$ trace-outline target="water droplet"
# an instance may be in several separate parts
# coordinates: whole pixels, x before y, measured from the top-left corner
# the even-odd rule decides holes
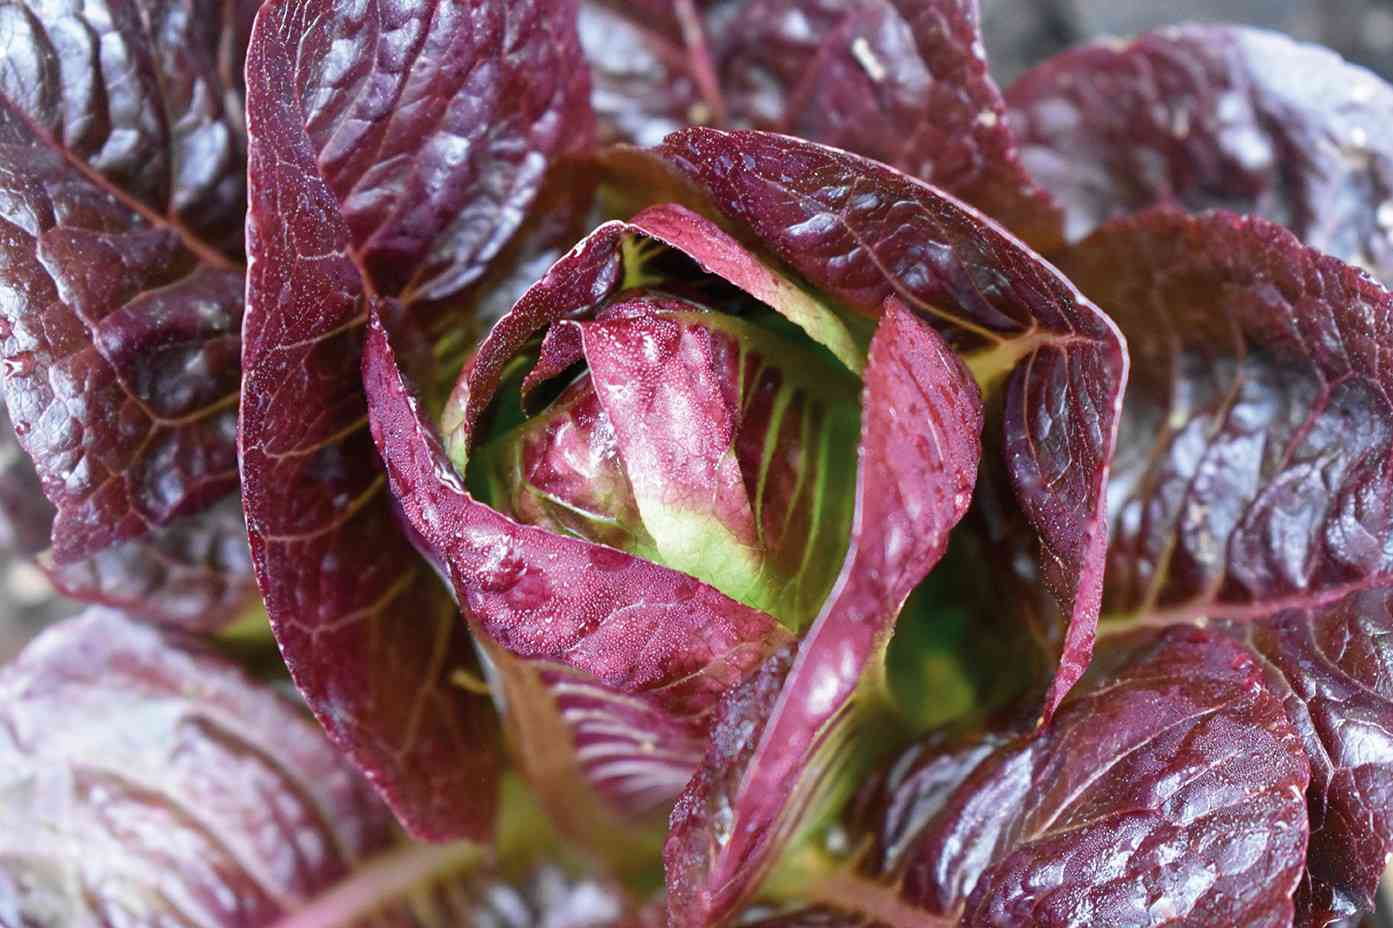
[[[615,570],[620,569],[630,562],[631,556],[619,550],[602,545],[595,544],[588,549],[589,560],[592,566],[601,570]]]

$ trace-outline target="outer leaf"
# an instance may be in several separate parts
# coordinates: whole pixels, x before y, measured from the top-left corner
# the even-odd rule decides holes
[[[45,557],[39,562],[58,591],[76,599],[122,609],[137,617],[195,632],[210,633],[218,631],[255,600],[256,592],[240,499],[228,498],[205,512],[180,520],[144,539],[122,543],[81,561],[58,565]]]
[[[353,11],[301,0],[276,0],[261,9],[247,62],[251,212],[248,226],[249,278],[241,431],[241,463],[254,562],[280,646],[298,685],[335,741],[366,769],[413,832],[434,837],[485,832],[494,798],[493,719],[485,701],[449,684],[452,672],[472,664],[468,636],[448,597],[399,532],[367,430],[357,360],[368,295],[386,293],[440,300],[480,276],[522,221],[552,159],[589,141],[587,89],[568,0],[466,4],[444,0],[401,10],[372,3]]]
[[[897,300],[890,301],[872,344],[865,376],[856,510],[850,547],[836,584],[794,658],[772,658],[753,687],[728,701],[705,764],[675,808],[665,855],[670,924],[702,926],[730,915],[758,885],[794,833],[823,784],[818,760],[834,769],[829,752],[837,752],[853,718],[852,701],[866,671],[890,638],[901,604],[945,552],[948,532],[967,510],[980,456],[981,404],[970,375],[941,339]]]
[[[367,853],[383,845],[389,835],[386,816],[364,784],[302,715],[219,658],[110,611],[95,609],[40,636],[0,677],[0,906],[0,919],[17,925],[192,924],[233,928],[268,925],[339,879]]]
[[[988,73],[980,31],[978,0],[750,0],[720,28],[714,51],[733,123],[788,134],[873,157],[962,197],[1044,250],[1055,246],[1061,238],[1060,210],[1021,166],[1001,95]]]
[[[1303,910],[1298,923],[1326,925],[1357,912],[1373,912],[1378,884],[1393,848],[1393,677],[1393,659],[1386,646],[1393,629],[1393,595],[1385,590],[1357,593],[1333,605],[1317,609],[1294,609],[1235,630],[1267,660],[1269,687],[1284,698],[1287,715],[1301,737],[1311,766],[1311,782],[1307,797],[1311,828],[1307,881],[1297,899]]]
[[[1393,89],[1372,72],[1347,63],[1326,49],[1297,43],[1284,36],[1243,27],[1187,26],[1146,34],[1130,44],[1101,43],[1061,54],[1023,76],[1006,94],[1027,167],[1065,206],[1069,238],[1078,240],[1106,219],[1164,201],[1194,210],[1221,208],[1258,215],[1291,228],[1305,243],[1393,281],[1393,242],[1388,235],[1393,206],[1385,205],[1393,191]]]
[[[693,129],[671,136],[661,151],[706,187],[722,211],[744,225],[806,278],[867,314],[876,315],[893,295],[921,314],[991,346],[978,369],[1012,371],[1007,387],[1004,417],[1004,449],[1018,500],[1042,539],[1045,580],[1071,620],[1058,674],[1043,707],[1047,717],[1087,666],[1098,612],[1107,535],[1103,501],[1128,363],[1124,342],[1111,322],[1048,264],[976,212],[894,170],[833,149],[769,134]]]
[[[897,815],[915,833],[912,843],[902,834],[881,850],[898,852],[880,864],[902,873],[905,898],[950,923],[967,926],[1064,925],[1291,925],[1292,894],[1301,878],[1308,830],[1302,796],[1309,767],[1281,703],[1261,685],[1262,668],[1248,651],[1221,636],[1190,629],[1169,632],[1115,676],[1075,695],[1037,736],[1015,740],[988,753],[964,780],[957,760],[948,761],[949,788],[920,789],[920,807]],[[940,761],[915,761],[927,775]]]
[[[717,697],[789,636],[774,620],[681,573],[607,547],[515,522],[469,496],[404,381],[380,318],[369,329],[364,365],[374,436],[386,461],[393,493],[424,548],[442,561],[461,605],[487,636],[516,657],[581,672],[598,690],[632,694],[663,716],[679,722],[680,741],[658,745],[677,755],[688,748],[687,740],[704,732]],[[648,763],[667,765],[661,753]]]
[[[1140,362],[1123,423],[1127,459],[1119,463],[1111,501],[1116,539],[1110,558],[1109,607],[1154,625],[1189,616],[1260,617],[1280,608],[1312,606],[1337,600],[1352,590],[1393,582],[1393,509],[1387,504],[1393,472],[1393,371],[1382,347],[1393,330],[1393,297],[1361,272],[1300,245],[1290,233],[1269,222],[1218,213],[1197,217],[1161,209],[1111,223],[1066,256],[1062,266],[1119,322]]]
[[[40,4],[10,3],[4,9],[7,67],[0,79],[0,260],[0,351],[4,355],[7,404],[22,444],[38,465],[45,492],[58,508],[53,540],[59,560],[75,559],[204,507],[235,487],[236,368],[243,290],[239,263],[243,178],[235,89],[220,71],[222,5],[212,0],[111,0],[73,10]]]

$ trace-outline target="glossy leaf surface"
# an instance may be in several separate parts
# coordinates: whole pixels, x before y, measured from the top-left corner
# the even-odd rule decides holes
[[[859,0],[849,3],[826,0],[751,0],[721,23],[713,50],[732,124],[783,133],[848,150],[891,165],[947,191],[980,208],[1040,248],[1051,248],[1060,239],[1059,209],[1021,166],[1000,93],[987,71],[976,0]]]
[[[551,161],[589,141],[588,88],[567,2],[458,4],[450,0],[403,9],[371,3],[359,10],[286,0],[262,7],[248,57],[250,311],[244,355],[241,463],[254,562],[281,649],[298,685],[335,741],[365,769],[413,832],[432,837],[486,833],[494,799],[494,722],[488,702],[450,683],[453,672],[474,666],[466,630],[448,596],[398,529],[368,430],[357,358],[369,301],[380,293],[438,301],[479,278],[521,224]]]
[[[1107,535],[1103,500],[1127,369],[1127,351],[1114,325],[1048,264],[976,212],[897,171],[835,150],[776,135],[697,129],[673,135],[662,153],[707,188],[718,206],[808,279],[863,313],[877,316],[892,296],[961,339],[984,346],[979,369],[1009,371],[1003,417],[1004,450],[1017,499],[1041,538],[1044,579],[1071,621],[1058,675],[1044,706],[1046,716],[1087,666],[1097,619]]]
[[[270,925],[339,880],[389,839],[388,817],[371,792],[307,717],[222,659],[109,610],[94,609],[43,634],[0,674],[0,795],[5,795],[0,832],[0,913],[8,925],[128,924],[133,925],[193,924],[233,928]]]
[[[1201,25],[1164,28],[1127,43],[1102,42],[1061,54],[1022,76],[1006,94],[1027,167],[1064,206],[1068,236],[1076,241],[1105,220],[1162,202],[1194,210],[1220,208],[1256,215],[1289,227],[1305,244],[1367,269],[1385,281],[1393,280],[1393,242],[1388,237],[1393,195],[1393,88],[1373,73],[1346,62],[1331,51],[1257,29]]]
[[[914,789],[913,800],[899,805],[880,847],[880,865],[901,874],[906,900],[956,925],[1140,925],[1163,921],[1179,925],[1290,925],[1293,914],[1292,894],[1302,877],[1308,828],[1303,797],[1310,771],[1300,741],[1277,698],[1262,686],[1263,668],[1249,651],[1217,634],[1181,628],[1168,633],[1115,674],[1073,695],[1041,733],[990,749],[980,759],[970,750],[943,764],[931,753],[912,761],[920,772],[891,781]],[[948,776],[935,787],[935,769]],[[965,777],[962,760],[973,766]]]
[[[902,603],[944,553],[948,532],[966,512],[977,470],[982,415],[979,394],[965,367],[932,329],[896,300],[890,302],[872,343],[865,378],[855,513],[850,547],[836,584],[794,658],[773,658],[753,684],[727,702],[707,760],[674,811],[665,859],[670,922],[698,927],[730,915],[759,884],[813,806],[817,792],[840,785],[821,782],[842,772],[837,755],[875,749],[857,742],[854,699],[867,674],[873,680]]]
[[[115,0],[70,11],[40,4],[9,4],[4,11],[8,65],[0,82],[0,170],[5,206],[0,215],[1,340],[9,414],[58,512],[52,539],[59,560],[76,559],[199,510],[235,487],[235,440],[238,339],[242,317],[241,222],[245,200],[238,88],[219,62],[236,53],[237,30],[219,28],[237,10],[210,0],[162,3]]]
[[[1393,512],[1386,503],[1393,466],[1393,377],[1382,345],[1393,329],[1393,298],[1363,273],[1300,245],[1290,233],[1272,223],[1217,213],[1197,217],[1159,209],[1110,224],[1066,255],[1062,265],[1118,322],[1138,363],[1124,414],[1122,448],[1110,493],[1115,539],[1108,574],[1108,609],[1152,624],[1199,615],[1255,618],[1286,607],[1314,606],[1393,579]]]

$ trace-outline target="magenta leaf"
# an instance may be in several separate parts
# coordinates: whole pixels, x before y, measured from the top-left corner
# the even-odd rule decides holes
[[[257,601],[257,589],[252,570],[240,500],[231,496],[204,512],[177,521],[145,538],[124,542],[81,560],[59,564],[44,556],[39,563],[58,592],[82,601],[121,609],[133,617],[198,633],[216,633]]]
[[[607,690],[632,696],[653,714],[681,723],[646,727],[675,736],[663,750],[680,754],[704,733],[717,698],[788,636],[771,617],[732,600],[694,578],[612,548],[514,521],[470,497],[446,456],[432,427],[421,418],[419,403],[404,380],[380,318],[369,329],[364,368],[374,435],[385,461],[393,493],[424,548],[442,561],[461,605],[486,636],[515,657],[582,675],[581,683],[608,700]],[[661,754],[649,763],[664,764]]]
[[[1064,205],[1068,236],[1076,241],[1107,219],[1162,202],[1197,210],[1220,208],[1256,215],[1290,227],[1305,244],[1367,269],[1385,281],[1393,279],[1393,244],[1386,233],[1393,186],[1393,89],[1375,74],[1342,60],[1333,52],[1256,29],[1226,26],[1183,26],[1148,33],[1130,43],[1102,42],[1059,55],[1021,77],[1006,94],[1027,167]]]
[[[94,609],[39,636],[0,676],[0,791],[8,797],[0,813],[0,912],[7,924],[194,924],[232,928],[269,926],[342,878],[366,856],[387,845],[389,818],[365,784],[306,718],[282,698],[214,654],[108,610]]]
[[[1059,670],[1043,707],[1046,718],[1087,666],[1098,614],[1107,537],[1104,496],[1128,364],[1126,346],[1112,323],[1046,262],[976,212],[895,170],[830,148],[776,135],[694,129],[671,136],[661,151],[706,188],[724,213],[743,225],[806,278],[863,313],[877,316],[892,296],[957,335],[984,387],[1009,370],[1003,421],[1004,451],[1017,499],[1041,538],[1044,580],[1070,621]]]
[[[949,531],[967,510],[980,456],[981,400],[969,373],[941,338],[897,300],[891,300],[876,332],[865,373],[856,508],[850,547],[836,583],[796,654],[772,657],[752,684],[727,700],[707,760],[674,809],[665,857],[670,924],[700,926],[728,916],[754,891],[798,830],[807,828],[822,792],[846,786],[830,783],[846,755],[868,747],[853,745],[857,720],[853,703],[868,674],[873,680],[902,603],[944,553]]]
[[[925,753],[916,749],[888,785],[893,827],[880,838],[873,867],[900,880],[906,901],[922,908],[924,924],[975,926],[1140,924],[1289,926],[1293,921],[1293,894],[1302,878],[1308,828],[1304,799],[1309,770],[1300,742],[1278,699],[1262,686],[1263,670],[1251,652],[1221,636],[1189,628],[1167,633],[1114,675],[1075,693],[1040,733],[999,745]]]
[[[7,68],[0,82],[0,186],[5,198],[0,341],[9,414],[57,512],[52,538],[58,560],[73,560],[208,506],[236,486],[235,438],[238,343],[242,312],[241,223],[245,203],[239,89],[218,63],[236,55],[236,30],[221,30],[224,15],[235,18],[234,5],[204,0],[159,4],[135,0],[110,0],[72,12],[35,4],[14,4],[7,10]]]
[[[358,361],[370,301],[381,294],[438,302],[480,278],[520,227],[552,161],[589,143],[588,87],[567,0],[459,5],[448,0],[401,11],[376,5],[349,12],[323,3],[276,0],[260,10],[247,61],[250,199],[248,294],[240,456],[253,561],[277,638],[293,677],[335,742],[364,768],[414,834],[432,837],[486,834],[495,798],[495,721],[487,701],[450,681],[474,665],[468,633],[451,599],[399,530],[368,429]]]
[[[1302,245],[1287,231],[1265,220],[1214,213],[1196,217],[1160,208],[1109,224],[1065,255],[1062,267],[1118,321],[1138,362],[1121,426],[1126,456],[1116,465],[1111,504],[1115,541],[1109,558],[1108,610],[1153,625],[1196,616],[1258,618],[1281,608],[1310,607],[1341,598],[1350,591],[1393,582],[1393,511],[1386,502],[1393,477],[1393,374],[1381,346],[1393,322],[1393,297],[1365,274]]]

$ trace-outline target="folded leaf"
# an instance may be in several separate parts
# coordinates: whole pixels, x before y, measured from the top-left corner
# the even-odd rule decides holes
[[[210,0],[111,0],[73,10],[37,4],[10,4],[5,10],[8,66],[0,78],[0,188],[4,194],[0,326],[8,411],[58,513],[52,535],[58,560],[73,560],[208,506],[236,486],[235,436],[238,341],[242,315],[241,224],[245,201],[238,89],[218,66],[231,53],[220,24],[235,8]]]
[[[665,857],[670,925],[704,926],[729,916],[752,894],[796,833],[817,823],[811,812],[828,791],[846,788],[835,781],[849,755],[872,753],[884,745],[883,731],[857,741],[857,726],[872,720],[869,713],[858,720],[855,697],[874,700],[880,660],[903,602],[945,552],[948,532],[967,510],[980,455],[981,404],[967,370],[935,332],[896,300],[891,300],[877,330],[866,367],[855,513],[850,547],[838,579],[795,657],[773,657],[752,684],[727,700],[706,761],[674,809]]]
[[[278,641],[297,684],[335,741],[366,771],[413,833],[434,837],[486,834],[495,797],[495,721],[487,701],[449,682],[455,672],[474,665],[466,628],[447,594],[399,531],[367,427],[358,360],[369,301],[380,293],[437,302],[480,278],[521,224],[552,160],[589,143],[588,88],[567,0],[460,5],[449,0],[398,11],[372,3],[358,11],[298,0],[272,0],[259,14],[247,63],[250,198],[248,295],[240,456],[253,559]]]
[[[1331,51],[1253,28],[1198,25],[1168,28],[1143,35],[1131,43],[1102,42],[1058,55],[1021,77],[1007,92],[1012,124],[1020,138],[1025,165],[1064,206],[1069,238],[1077,241],[1105,220],[1162,202],[1197,210],[1220,208],[1257,215],[1291,228],[1304,243],[1371,271],[1385,281],[1393,280],[1393,242],[1387,234],[1393,213],[1388,194],[1393,183],[1393,88],[1372,72],[1346,62]]]
[[[975,211],[897,171],[833,149],[771,134],[692,129],[671,136],[660,151],[708,190],[719,208],[811,281],[867,315],[879,315],[892,295],[963,341],[986,347],[969,361],[986,387],[998,372],[1010,371],[1004,407],[1004,451],[1018,501],[1041,537],[1044,579],[1071,621],[1058,672],[1043,709],[1046,717],[1087,667],[1098,613],[1107,534],[1103,502],[1128,363],[1125,345],[1113,324],[1048,264]]]
[[[1253,654],[1223,636],[1188,628],[1167,632],[1116,674],[1074,694],[1040,733],[992,748],[980,760],[970,747],[941,760],[931,753],[909,759],[918,772],[890,782],[914,788],[916,797],[889,820],[903,823],[881,840],[882,863],[901,875],[905,901],[924,908],[924,923],[970,926],[1138,924],[1290,926],[1294,891],[1302,877],[1308,829],[1304,799],[1309,770],[1299,737],[1284,713],[1281,701],[1262,686],[1263,670]],[[926,784],[937,770],[948,774],[943,785]]]
[[[1107,601],[1110,611],[1151,625],[1191,617],[1262,617],[1282,608],[1314,606],[1343,598],[1349,591],[1393,583],[1393,510],[1387,502],[1393,477],[1393,371],[1381,346],[1393,324],[1393,296],[1361,272],[1301,245],[1289,232],[1268,221],[1216,213],[1195,217],[1160,208],[1108,224],[1063,257],[1062,266],[1119,324],[1138,363],[1121,424],[1126,455],[1116,466],[1110,506],[1115,541],[1108,560]]]
[[[345,876],[365,856],[387,845],[389,819],[366,786],[303,714],[221,658],[109,610],[94,609],[39,636],[0,676],[0,875],[0,910],[6,922],[20,925],[193,924],[231,928],[269,926]]]
[[[680,742],[656,745],[680,752],[688,747],[685,741],[704,732],[718,696],[789,636],[771,617],[736,602],[694,578],[612,548],[518,523],[470,497],[404,379],[380,318],[369,329],[364,362],[373,433],[385,461],[394,496],[423,546],[440,560],[466,613],[491,640],[516,657],[581,673],[591,686],[634,696],[663,716],[679,722]]]

